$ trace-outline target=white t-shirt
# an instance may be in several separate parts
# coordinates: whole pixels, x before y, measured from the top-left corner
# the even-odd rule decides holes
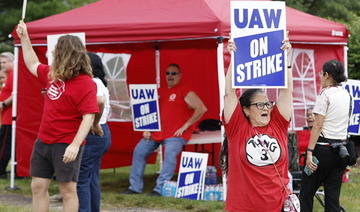
[[[93,78],[93,79],[97,86],[97,96],[103,96],[105,100],[104,103],[104,109],[101,118],[99,122],[99,124],[105,124],[107,121],[110,111],[109,95],[109,91],[107,88],[99,78]]]
[[[331,139],[346,139],[349,117],[350,97],[348,92],[341,86],[331,86],[333,87],[324,88],[321,92],[319,96],[317,97],[315,106],[312,113],[319,114],[325,116],[324,122],[321,133],[322,132],[321,136]]]

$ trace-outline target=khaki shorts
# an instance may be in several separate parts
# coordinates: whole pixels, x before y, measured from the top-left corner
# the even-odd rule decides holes
[[[77,182],[79,174],[80,169],[80,165],[83,151],[83,146],[80,147],[79,152],[76,159],[70,163],[66,163],[62,162],[64,153],[66,149],[69,144],[63,143],[46,144],[37,139],[34,145],[31,157],[30,175],[33,177],[46,178],[51,179],[55,176],[56,181],[63,182]]]

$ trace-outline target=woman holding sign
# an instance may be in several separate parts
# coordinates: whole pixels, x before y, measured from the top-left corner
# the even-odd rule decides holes
[[[291,70],[291,66],[288,66],[288,88],[281,89],[277,103],[275,104],[269,100],[265,92],[260,89],[248,89],[241,96],[239,102],[235,89],[232,88],[232,65],[230,64],[226,79],[224,110],[224,117],[226,133],[228,140],[228,155],[229,159],[226,210],[233,212],[237,211],[256,212],[260,211],[275,212],[281,211],[288,193],[285,186],[289,183],[288,173],[287,132],[292,110],[292,96],[293,86]],[[288,40],[284,40],[282,50],[290,50],[291,46]],[[235,51],[236,48],[233,42],[229,41],[228,48],[229,51]]]
[[[32,191],[32,210],[40,212],[49,210],[49,197],[48,190],[51,180],[55,175],[56,179],[59,183],[59,187],[63,200],[63,211],[78,211],[79,200],[76,191],[76,183],[78,179],[80,164],[84,141],[90,129],[93,124],[95,113],[99,112],[96,95],[96,85],[92,78],[92,71],[89,58],[86,53],[86,49],[78,37],[70,35],[61,36],[58,40],[53,53],[54,59],[51,66],[41,64],[33,48],[24,22],[21,20],[16,30],[18,35],[21,40],[23,57],[28,70],[36,77],[43,88],[46,88],[46,95],[44,95],[44,105],[42,118],[38,134],[38,138],[35,143],[31,157],[30,174],[32,177],[31,187]]]

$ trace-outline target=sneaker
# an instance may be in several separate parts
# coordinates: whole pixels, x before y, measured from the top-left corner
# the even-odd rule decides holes
[[[150,196],[161,196],[161,194],[160,193],[156,191],[152,191],[152,192],[147,195]]]
[[[127,189],[123,191],[118,194],[139,194],[139,192],[134,191],[130,189]]]

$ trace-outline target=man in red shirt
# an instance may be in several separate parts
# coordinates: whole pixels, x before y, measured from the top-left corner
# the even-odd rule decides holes
[[[161,117],[161,123],[162,131],[153,133],[147,132],[143,133],[144,138],[140,140],[135,149],[133,154],[132,165],[130,176],[130,187],[121,194],[134,194],[141,193],[143,188],[143,176],[147,158],[161,144],[165,145],[163,166],[160,174],[156,182],[156,186],[150,194],[154,196],[160,196],[164,182],[171,179],[175,171],[177,155],[181,152],[183,146],[190,138],[193,131],[192,125],[198,121],[207,110],[207,109],[199,97],[192,91],[180,82],[182,75],[179,65],[175,64],[171,64],[167,66],[166,75],[166,79],[167,87],[163,87],[159,89],[159,101]]]
[[[11,155],[11,141],[12,107],[11,108],[12,100],[13,76],[13,63],[14,57],[12,53],[8,52],[4,52],[0,54],[0,59],[1,69],[5,71],[7,75],[7,79],[4,84],[0,94],[0,105],[1,117],[0,140],[0,178],[4,179],[7,177],[6,172],[6,168],[10,159]]]

